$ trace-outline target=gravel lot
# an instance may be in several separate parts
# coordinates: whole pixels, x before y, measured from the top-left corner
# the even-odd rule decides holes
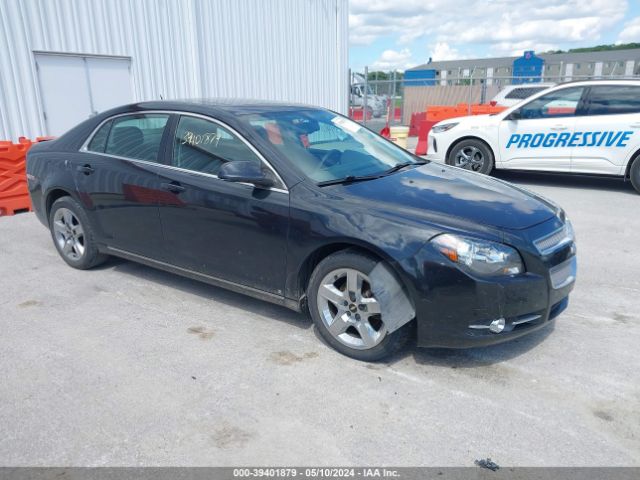
[[[95,270],[83,272],[68,268],[55,252],[48,233],[31,213],[0,219],[0,427],[0,466],[46,465],[396,465],[472,466],[474,459],[490,457],[502,466],[640,466],[640,256],[638,249],[640,195],[619,181],[504,173],[500,177],[531,188],[564,205],[576,228],[579,248],[579,279],[568,310],[548,329],[510,344],[473,350],[410,350],[384,364],[363,364],[339,355],[322,343],[308,318],[275,306],[129,262],[114,260]]]

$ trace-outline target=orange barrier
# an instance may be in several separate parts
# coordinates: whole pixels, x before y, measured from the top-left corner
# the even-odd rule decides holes
[[[416,134],[416,129],[414,126],[414,121],[418,124],[417,129],[418,141],[415,153],[417,155],[426,155],[427,149],[428,134],[432,126],[440,121],[455,117],[468,116],[470,111],[472,115],[476,115],[498,113],[506,109],[507,107],[496,106],[483,104],[471,104],[462,103],[455,106],[429,106],[425,113],[412,114],[412,121],[410,129],[410,136],[412,131]]]
[[[401,119],[401,108],[399,107],[395,107],[393,110],[393,120],[399,122]]]
[[[429,106],[426,110],[426,120],[439,121],[462,116],[486,114],[498,113],[506,109],[506,107],[495,106],[484,104],[474,104],[470,105],[466,103],[461,103],[455,106]]]
[[[417,136],[420,125],[422,121],[426,120],[426,112],[418,112],[411,115],[409,128],[410,128],[409,132],[409,136]]]
[[[364,111],[362,107],[351,107],[349,111],[349,117],[354,120],[357,121],[362,121],[364,116]],[[367,120],[371,120],[372,116],[372,113],[369,109],[367,112]]]
[[[418,142],[415,151],[415,155],[427,155],[427,150],[428,134],[431,129],[439,120],[436,121],[432,120],[425,120],[420,123],[418,138]]]
[[[26,154],[30,147],[37,142],[51,139],[51,137],[38,137],[35,142],[20,136],[17,144],[7,141],[0,141],[0,216],[11,215],[24,211],[31,211],[31,205],[28,193],[26,174]]]

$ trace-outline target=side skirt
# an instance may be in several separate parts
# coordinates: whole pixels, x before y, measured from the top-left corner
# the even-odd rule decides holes
[[[174,265],[113,247],[107,246],[100,249],[105,253],[149,266],[155,268],[179,275],[242,294],[261,300],[286,307],[297,312],[301,312],[301,302],[254,288],[187,269]]]

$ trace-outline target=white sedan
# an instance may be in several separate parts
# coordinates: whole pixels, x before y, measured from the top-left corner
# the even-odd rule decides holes
[[[490,103],[500,106],[507,107],[513,106],[538,93],[556,85],[553,83],[527,83],[525,84],[507,85],[500,90],[492,99]]]
[[[507,169],[605,175],[623,177],[631,181],[636,190],[640,193],[640,80],[612,80],[608,81],[585,81],[565,83],[539,93],[521,103],[498,114],[472,116],[448,119],[434,125],[429,134],[427,158],[486,174],[495,169]]]

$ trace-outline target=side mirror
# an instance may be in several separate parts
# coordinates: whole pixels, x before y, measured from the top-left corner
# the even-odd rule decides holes
[[[515,110],[505,117],[505,120],[509,120],[513,121],[514,120],[518,120],[522,118],[521,113],[519,110]]]
[[[264,172],[261,165],[252,161],[232,161],[222,165],[218,173],[218,178],[226,181],[233,182],[249,183],[257,186],[266,187],[270,187],[274,185],[274,180]]]

